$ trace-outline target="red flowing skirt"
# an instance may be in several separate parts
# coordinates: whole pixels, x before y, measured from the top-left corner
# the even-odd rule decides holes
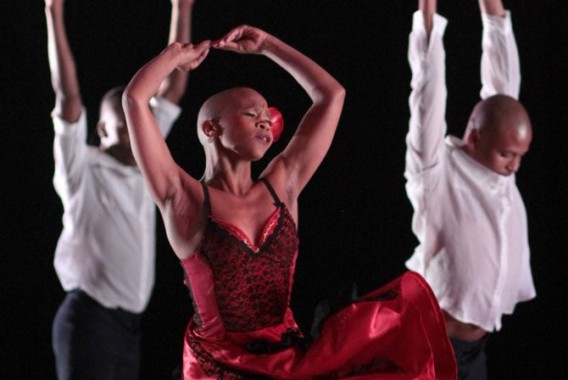
[[[456,365],[452,348],[446,333],[443,317],[436,300],[430,288],[421,276],[412,272],[407,272],[390,283],[329,315],[323,324],[320,335],[305,349],[293,346],[266,353],[253,353],[248,349],[250,342],[264,342],[270,345],[278,345],[286,333],[298,328],[289,309],[282,324],[247,333],[234,333],[226,332],[207,337],[200,334],[198,327],[191,321],[185,335],[183,371],[184,379],[291,379],[295,380],[310,379],[457,379]]]

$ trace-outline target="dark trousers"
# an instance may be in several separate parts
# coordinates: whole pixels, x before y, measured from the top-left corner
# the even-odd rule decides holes
[[[449,338],[453,347],[456,359],[458,370],[458,380],[487,380],[487,372],[485,348],[489,335],[488,333],[484,337],[477,341],[471,342],[462,341],[454,338]]]
[[[107,309],[99,304],[81,290],[75,290],[68,293],[58,310],[53,323],[52,342],[55,357],[58,380],[135,380],[139,379],[140,353],[140,325],[141,315],[118,309]]]

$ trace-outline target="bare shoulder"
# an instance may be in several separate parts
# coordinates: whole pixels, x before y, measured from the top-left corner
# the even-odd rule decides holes
[[[286,165],[285,159],[280,156],[278,156],[270,162],[270,163],[260,176],[260,178],[265,178],[270,184],[277,194],[280,199],[286,203],[287,203],[294,198],[292,188],[290,185],[289,171]]]
[[[272,161],[265,171],[261,174],[260,178],[266,178],[266,179],[274,190],[279,199],[283,202],[296,220],[297,220],[297,202],[299,195],[294,179],[289,176],[290,172],[286,166],[285,160],[277,157],[276,159]]]

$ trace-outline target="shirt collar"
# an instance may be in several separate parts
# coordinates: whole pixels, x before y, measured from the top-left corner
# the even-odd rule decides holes
[[[510,185],[515,183],[515,175],[505,176],[499,174],[487,168],[475,160],[463,150],[464,141],[454,136],[447,136],[445,140],[446,144],[450,147],[452,157],[461,164],[460,166],[467,168],[467,175],[475,179],[478,183],[487,185],[490,190],[498,191]]]
[[[99,149],[97,153],[98,158],[95,162],[95,165],[116,171],[121,172],[124,176],[137,175],[141,173],[137,165],[127,165],[123,164],[115,158],[109,154]]]

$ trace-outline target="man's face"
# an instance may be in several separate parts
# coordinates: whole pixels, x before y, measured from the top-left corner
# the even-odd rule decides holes
[[[503,127],[489,128],[484,130],[475,132],[477,136],[474,137],[473,147],[470,151],[470,155],[477,161],[489,169],[503,176],[508,176],[517,172],[520,166],[522,158],[529,149],[532,138],[532,132],[530,127],[522,126],[501,126]]]
[[[106,100],[101,108],[100,122],[102,122],[104,130],[99,132],[101,140],[101,145],[106,148],[117,146],[127,151],[131,150],[130,141],[124,112],[119,102]]]

